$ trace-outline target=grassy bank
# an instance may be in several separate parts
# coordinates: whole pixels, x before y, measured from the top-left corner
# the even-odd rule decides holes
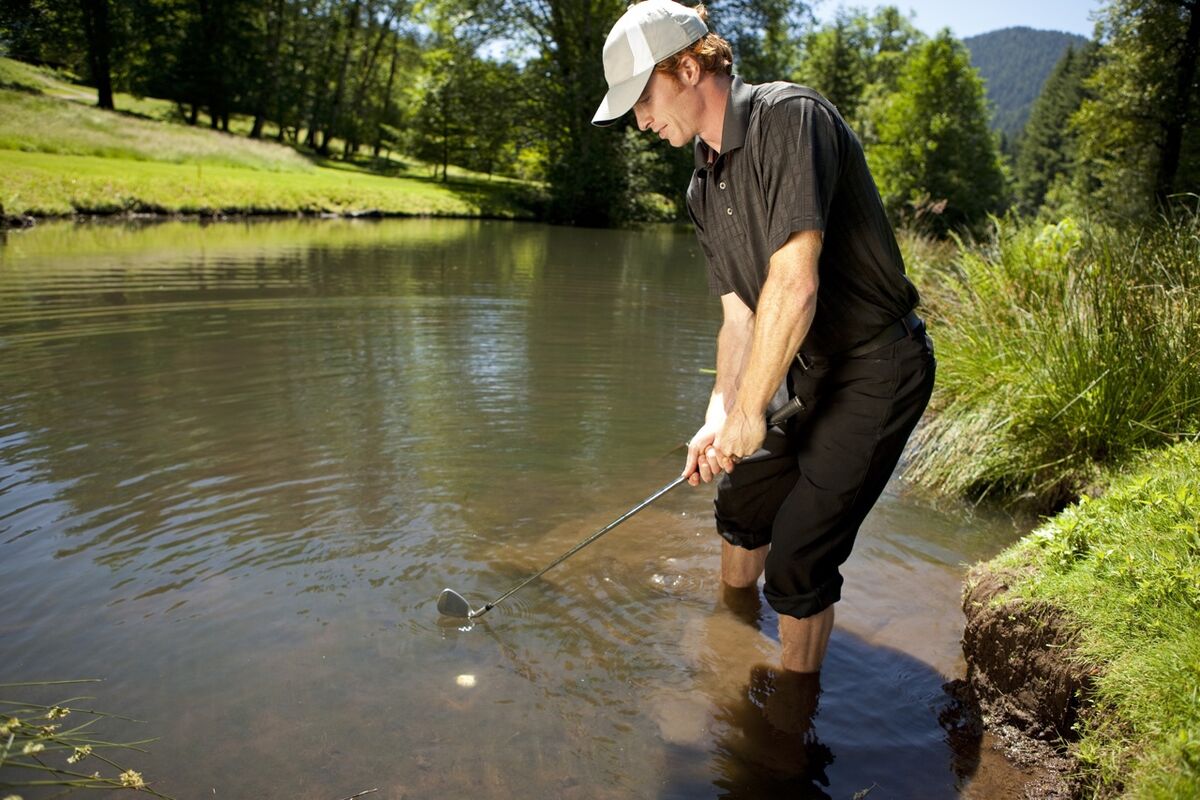
[[[434,179],[426,164],[390,159],[373,172],[349,164],[314,160],[285,145],[170,122],[172,107],[158,100],[123,98],[136,112],[105,112],[84,103],[88,96],[52,74],[6,59],[0,59],[0,204],[7,214],[45,215],[139,213],[228,214],[360,214],[517,217],[530,216],[519,199],[528,189],[516,182],[457,171],[446,184]]]
[[[1052,226],[998,222],[992,240],[949,248],[909,241],[909,261],[924,296],[939,359],[938,383],[926,423],[918,433],[908,476],[947,493],[972,497],[1028,498],[1041,508],[1060,507],[1096,481],[1105,469],[1121,464],[1144,449],[1164,446],[1196,434],[1200,422],[1200,214],[1182,214],[1149,230],[1123,230],[1095,227],[1073,219]]]
[[[1073,505],[987,565],[989,569],[1019,575],[1003,599],[1047,603],[1077,621],[1076,657],[1097,669],[1095,694],[1082,716],[1076,750],[1089,785],[1097,795],[1137,798],[1192,798],[1200,794],[1200,443],[1184,443],[1147,457],[1114,479],[1103,496]]]

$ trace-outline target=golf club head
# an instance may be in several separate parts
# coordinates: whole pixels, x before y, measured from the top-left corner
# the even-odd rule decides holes
[[[437,606],[439,613],[446,616],[468,619],[473,615],[469,604],[462,595],[446,587],[439,596]]]

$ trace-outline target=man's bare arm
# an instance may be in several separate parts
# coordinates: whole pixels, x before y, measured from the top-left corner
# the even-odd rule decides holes
[[[706,482],[721,471],[714,452],[711,458],[706,454],[716,435],[724,425],[725,419],[735,402],[742,371],[747,361],[753,338],[755,319],[753,312],[732,292],[721,296],[724,319],[718,335],[716,376],[705,417],[705,423],[690,441],[685,468],[682,474],[695,486],[702,480]]]
[[[720,432],[714,441],[722,469],[732,470],[735,458],[747,457],[761,447],[766,433],[765,416],[767,405],[786,375],[789,366],[808,332],[815,314],[818,283],[818,266],[823,234],[815,230],[793,234],[771,258],[768,275],[760,296],[755,316],[751,349],[741,373],[735,401]]]

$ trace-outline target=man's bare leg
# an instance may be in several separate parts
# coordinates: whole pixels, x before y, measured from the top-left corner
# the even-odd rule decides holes
[[[798,618],[783,614],[779,614],[779,628],[782,647],[781,665],[785,670],[802,673],[815,673],[820,671],[834,623],[834,607],[830,606],[817,614],[806,618]],[[722,540],[721,579],[728,587],[743,588],[754,586],[763,571],[770,545],[751,550],[735,546]]]
[[[824,658],[834,621],[834,609],[832,605],[817,614],[806,618],[798,618],[783,614],[779,614],[779,626],[782,649],[781,663],[785,670],[803,673],[814,673],[819,672]]]
[[[752,550],[733,545],[722,539],[721,570],[721,579],[726,585],[737,588],[753,587],[763,571],[769,548],[769,544]]]

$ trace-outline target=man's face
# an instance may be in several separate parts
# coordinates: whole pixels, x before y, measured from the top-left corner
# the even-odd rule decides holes
[[[688,86],[673,76],[656,70],[651,76],[641,96],[633,107],[639,129],[652,132],[669,141],[672,146],[681,147],[690,144],[698,132],[698,117],[695,101]]]

